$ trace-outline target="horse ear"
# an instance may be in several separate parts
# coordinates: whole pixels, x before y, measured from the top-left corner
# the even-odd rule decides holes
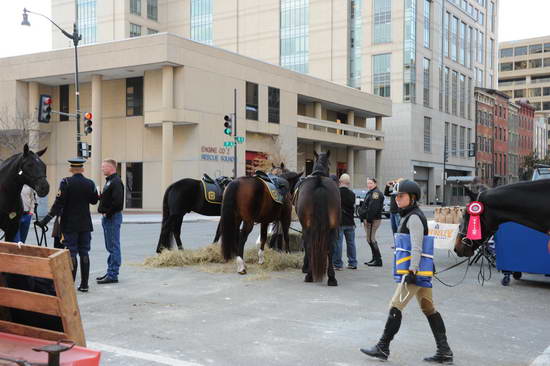
[[[283,162],[281,162],[280,168],[283,169],[285,169],[285,166]]]
[[[40,157],[47,151],[47,147],[43,149],[35,153]]]
[[[26,155],[29,153],[29,150],[30,152],[28,144],[25,144],[24,147],[23,151],[25,156]]]
[[[273,162],[272,164],[272,168],[275,169],[276,167]]]
[[[300,172],[297,176],[299,179],[304,173],[304,171]]]
[[[471,201],[475,201],[477,198],[477,193],[474,192],[467,186],[464,187],[465,191],[465,192],[469,197]]]
[[[316,160],[317,160],[319,156],[317,152],[318,151],[314,151],[313,153]]]
[[[330,150],[328,150],[326,154],[327,160],[330,156]]]

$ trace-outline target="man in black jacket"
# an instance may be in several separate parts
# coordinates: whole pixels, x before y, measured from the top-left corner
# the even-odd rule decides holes
[[[81,276],[81,283],[77,290],[84,292],[88,292],[88,282],[90,266],[89,254],[91,243],[91,233],[93,229],[89,205],[98,203],[98,193],[95,185],[93,181],[83,176],[83,171],[84,159],[80,158],[69,160],[70,166],[70,172],[74,175],[62,179],[56,199],[49,213],[41,220],[36,224],[41,227],[45,227],[52,218],[56,216],[61,216],[61,225],[62,241],[65,246],[70,252],[73,265],[73,281],[75,278],[78,265],[77,258],[77,253],[80,258]]]
[[[97,278],[97,284],[118,283],[119,270],[121,263],[120,238],[120,230],[123,218],[122,213],[124,201],[124,186],[120,178],[116,173],[116,161],[109,159],[105,159],[102,164],[102,171],[106,178],[106,182],[101,195],[98,212],[102,214],[102,225],[104,232],[105,244],[106,248],[109,253],[108,260],[108,268],[106,274]]]
[[[346,241],[346,249],[348,260],[348,269],[357,269],[357,265],[355,239],[355,224],[354,219],[355,201],[356,197],[353,191],[349,188],[351,180],[349,175],[344,173],[341,176],[339,180],[340,184],[341,206],[341,223],[336,244],[334,248],[333,257],[333,265],[336,270],[341,270],[343,266],[342,257],[343,240],[345,235]]]

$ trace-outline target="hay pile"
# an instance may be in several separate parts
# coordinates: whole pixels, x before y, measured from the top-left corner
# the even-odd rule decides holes
[[[177,267],[197,265],[202,270],[209,272],[221,272],[228,273],[235,272],[235,261],[225,262],[221,254],[219,245],[215,244],[211,244],[207,246],[196,250],[165,250],[160,254],[146,259],[143,265],[151,267]],[[256,248],[252,248],[245,251],[245,260],[247,264],[247,270],[250,272],[260,272],[283,271],[291,269],[300,269],[303,262],[303,253],[283,253],[266,248],[265,253],[265,261],[263,265],[258,265],[258,252]]]

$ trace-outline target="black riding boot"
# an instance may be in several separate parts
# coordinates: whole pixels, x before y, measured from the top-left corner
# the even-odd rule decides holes
[[[380,267],[383,265],[382,262],[381,254],[379,249],[378,244],[375,240],[374,242],[370,243],[369,244],[371,248],[372,254],[373,257],[371,261],[364,263],[368,266],[371,266]]]
[[[81,274],[81,282],[79,287],[78,288],[79,291],[84,292],[88,292],[88,281],[89,277],[90,265],[89,256],[81,256],[80,258]]]
[[[437,312],[427,317],[436,342],[437,349],[435,355],[431,357],[424,358],[424,361],[428,362],[446,364],[453,364],[453,354],[447,342],[446,331],[444,323],[442,318],[439,312]]]
[[[394,307],[393,306],[390,310],[389,314],[384,330],[383,334],[378,343],[373,347],[369,349],[361,348],[360,351],[372,357],[379,358],[377,359],[387,360],[390,353],[389,346],[395,335],[399,330],[401,324],[402,314],[400,310]]]
[[[72,264],[72,271],[73,281],[75,281],[76,277],[76,275],[78,267],[78,262],[76,256],[71,256]]]

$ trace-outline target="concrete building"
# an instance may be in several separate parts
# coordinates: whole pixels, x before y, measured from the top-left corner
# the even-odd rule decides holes
[[[505,93],[514,101],[525,99],[529,101],[533,106],[535,110],[535,117],[538,119],[545,119],[547,124],[550,123],[550,36],[540,37],[499,43],[499,89]],[[550,134],[547,137],[547,145],[550,145]]]
[[[535,115],[534,120],[534,130],[533,132],[534,136],[533,141],[534,143],[533,148],[536,158],[543,159],[548,156],[549,138],[550,140],[549,126],[546,119],[542,116]]]
[[[127,187],[126,208],[159,209],[164,188],[174,181],[185,177],[198,178],[204,174],[233,176],[233,148],[224,148],[224,142],[231,138],[224,134],[224,115],[234,112],[234,92],[236,88],[237,134],[246,138],[238,148],[238,175],[273,162],[283,161],[292,170],[310,170],[314,150],[332,150],[332,174],[339,169],[349,172],[359,186],[366,185],[366,151],[372,149],[377,155],[385,147],[381,119],[391,114],[391,100],[341,85],[288,70],[225,50],[194,42],[173,34],[162,33],[143,37],[84,46],[79,48],[81,91],[81,111],[93,112],[93,133],[82,138],[92,145],[92,157],[86,165],[87,174],[101,186],[100,164],[102,159],[112,157],[120,163],[119,170]],[[48,177],[53,188],[68,173],[66,160],[76,154],[75,123],[54,115],[50,124],[37,124],[36,109],[40,94],[50,94],[54,99],[53,110],[75,112],[73,79],[74,57],[72,48],[47,52],[0,59],[0,110],[12,120],[31,121],[31,144],[33,149],[48,145],[48,151],[44,157],[48,167]],[[56,190],[52,189],[50,201],[55,197]]]
[[[474,175],[474,159],[468,157],[467,146],[474,141],[474,86],[494,88],[499,0],[336,0],[330,1],[308,0],[216,1],[208,0],[132,0],[113,2],[86,0],[85,4],[95,10],[81,11],[81,24],[88,24],[89,42],[104,42],[141,35],[156,31],[173,33],[207,44],[222,48],[300,72],[390,98],[393,102],[392,118],[384,125],[386,149],[378,156],[368,155],[368,172],[383,181],[398,177],[415,179],[422,187],[425,202],[441,201],[443,194],[443,152],[445,135],[453,149],[449,155],[446,175]],[[52,0],[52,16],[68,28],[74,17],[73,4],[64,0]],[[67,42],[54,31],[53,48],[67,47]],[[377,159],[382,167],[378,173],[373,168]]]

